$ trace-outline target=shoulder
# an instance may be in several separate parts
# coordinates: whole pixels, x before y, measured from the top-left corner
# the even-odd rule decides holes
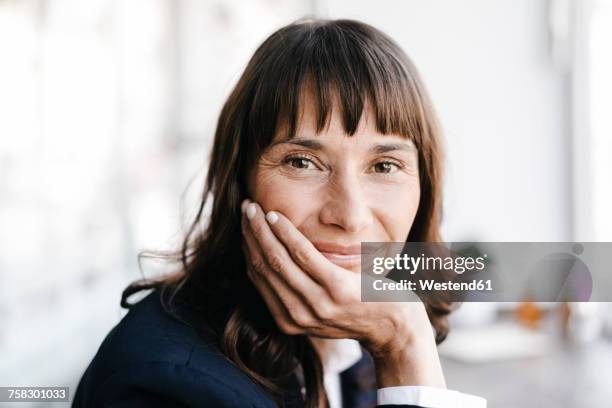
[[[165,311],[160,302],[159,292],[154,291],[130,309],[126,316],[109,332],[80,381],[72,406],[160,406],[175,405],[194,406],[209,405],[222,407],[243,406],[255,406],[270,407],[275,406],[267,394],[227,359],[218,349],[212,340],[200,336],[192,325],[176,319]]]

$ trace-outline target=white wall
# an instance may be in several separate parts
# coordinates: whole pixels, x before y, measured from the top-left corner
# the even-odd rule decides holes
[[[548,40],[548,2],[544,0],[473,0],[451,1],[440,0],[374,1],[330,0],[317,2],[318,14],[333,18],[355,18],[369,23],[388,33],[402,46],[418,67],[430,91],[445,131],[448,159],[447,163],[443,233],[446,240],[513,241],[554,241],[571,240],[571,200],[569,92],[567,77],[555,67],[549,55]]]
[[[0,1],[0,226],[0,385],[69,385],[74,392],[77,382],[108,331],[125,313],[119,305],[121,291],[130,282],[142,277],[136,262],[140,249],[174,249],[182,237],[180,210],[186,211],[186,223],[197,204],[190,201],[180,209],[182,193],[196,175],[201,177],[218,113],[231,87],[258,44],[275,29],[311,11],[311,3],[305,0],[256,0],[246,5],[238,0],[133,0],[126,2],[111,0],[8,0]],[[165,266],[145,261],[144,271],[148,277]],[[198,178],[191,191],[199,195],[202,184]]]

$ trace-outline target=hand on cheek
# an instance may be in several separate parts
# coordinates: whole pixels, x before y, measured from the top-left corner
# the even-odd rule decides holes
[[[260,205],[250,202],[243,203],[242,228],[244,239],[244,249],[247,260],[247,272],[251,280],[260,292],[280,329],[287,334],[305,334],[310,331],[315,332],[321,328],[317,321],[325,314],[320,311],[332,306],[326,302],[327,296],[325,290],[294,261],[291,253],[296,254],[304,261],[309,261],[303,257],[311,258],[316,249],[312,245],[285,217],[273,211],[265,217]],[[293,238],[301,248],[286,247],[279,239],[271,226],[280,231],[292,228]],[[327,328],[327,337],[334,337],[333,328]]]
[[[419,302],[394,303],[390,302],[361,302],[359,275],[335,265],[322,255],[306,237],[284,216],[276,211],[265,214],[258,204],[245,200],[242,206],[243,249],[247,260],[247,274],[261,294],[280,330],[291,335],[301,334],[326,338],[351,338],[361,341],[374,357],[377,368],[377,380],[381,386],[416,384],[445,387],[432,330],[423,304]]]
[[[365,341],[375,347],[388,347],[389,343],[404,335],[406,321],[420,321],[404,314],[409,308],[416,308],[422,321],[427,320],[421,303],[410,303],[398,304],[394,308],[392,303],[361,303],[360,275],[337,266],[322,255],[306,237],[281,213],[271,211],[266,215],[258,204],[245,200],[243,206],[242,227],[245,244],[244,248],[248,263],[248,276],[261,293],[280,329],[289,334],[306,334],[331,338],[352,338]]]

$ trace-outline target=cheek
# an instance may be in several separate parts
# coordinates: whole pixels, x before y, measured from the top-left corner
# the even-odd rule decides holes
[[[251,191],[251,198],[261,206],[265,212],[273,210],[280,212],[288,218],[298,229],[312,214],[316,213],[317,205],[315,197],[319,196],[316,192],[319,186],[307,182],[291,180],[273,172],[260,171],[254,178]]]
[[[409,233],[415,218],[420,199],[420,190],[418,180],[395,188],[382,189],[378,189],[373,201],[375,208],[376,218],[385,231],[387,236],[390,241],[399,242],[405,241]]]

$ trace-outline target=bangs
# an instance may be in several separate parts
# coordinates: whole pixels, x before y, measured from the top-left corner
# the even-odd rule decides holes
[[[395,134],[410,138],[419,148],[426,119],[424,111],[420,81],[412,63],[399,47],[386,35],[372,27],[346,20],[338,20],[332,26],[320,21],[296,23],[279,30],[260,46],[253,57],[262,59],[258,64],[257,83],[254,88],[251,109],[248,116],[248,132],[260,151],[270,144],[275,134],[280,131],[285,132],[284,139],[294,138],[299,121],[300,113],[306,100],[311,101],[316,120],[317,134],[328,126],[333,109],[338,111],[346,135],[352,135],[356,132],[366,106],[372,111],[377,131],[383,134]]]

